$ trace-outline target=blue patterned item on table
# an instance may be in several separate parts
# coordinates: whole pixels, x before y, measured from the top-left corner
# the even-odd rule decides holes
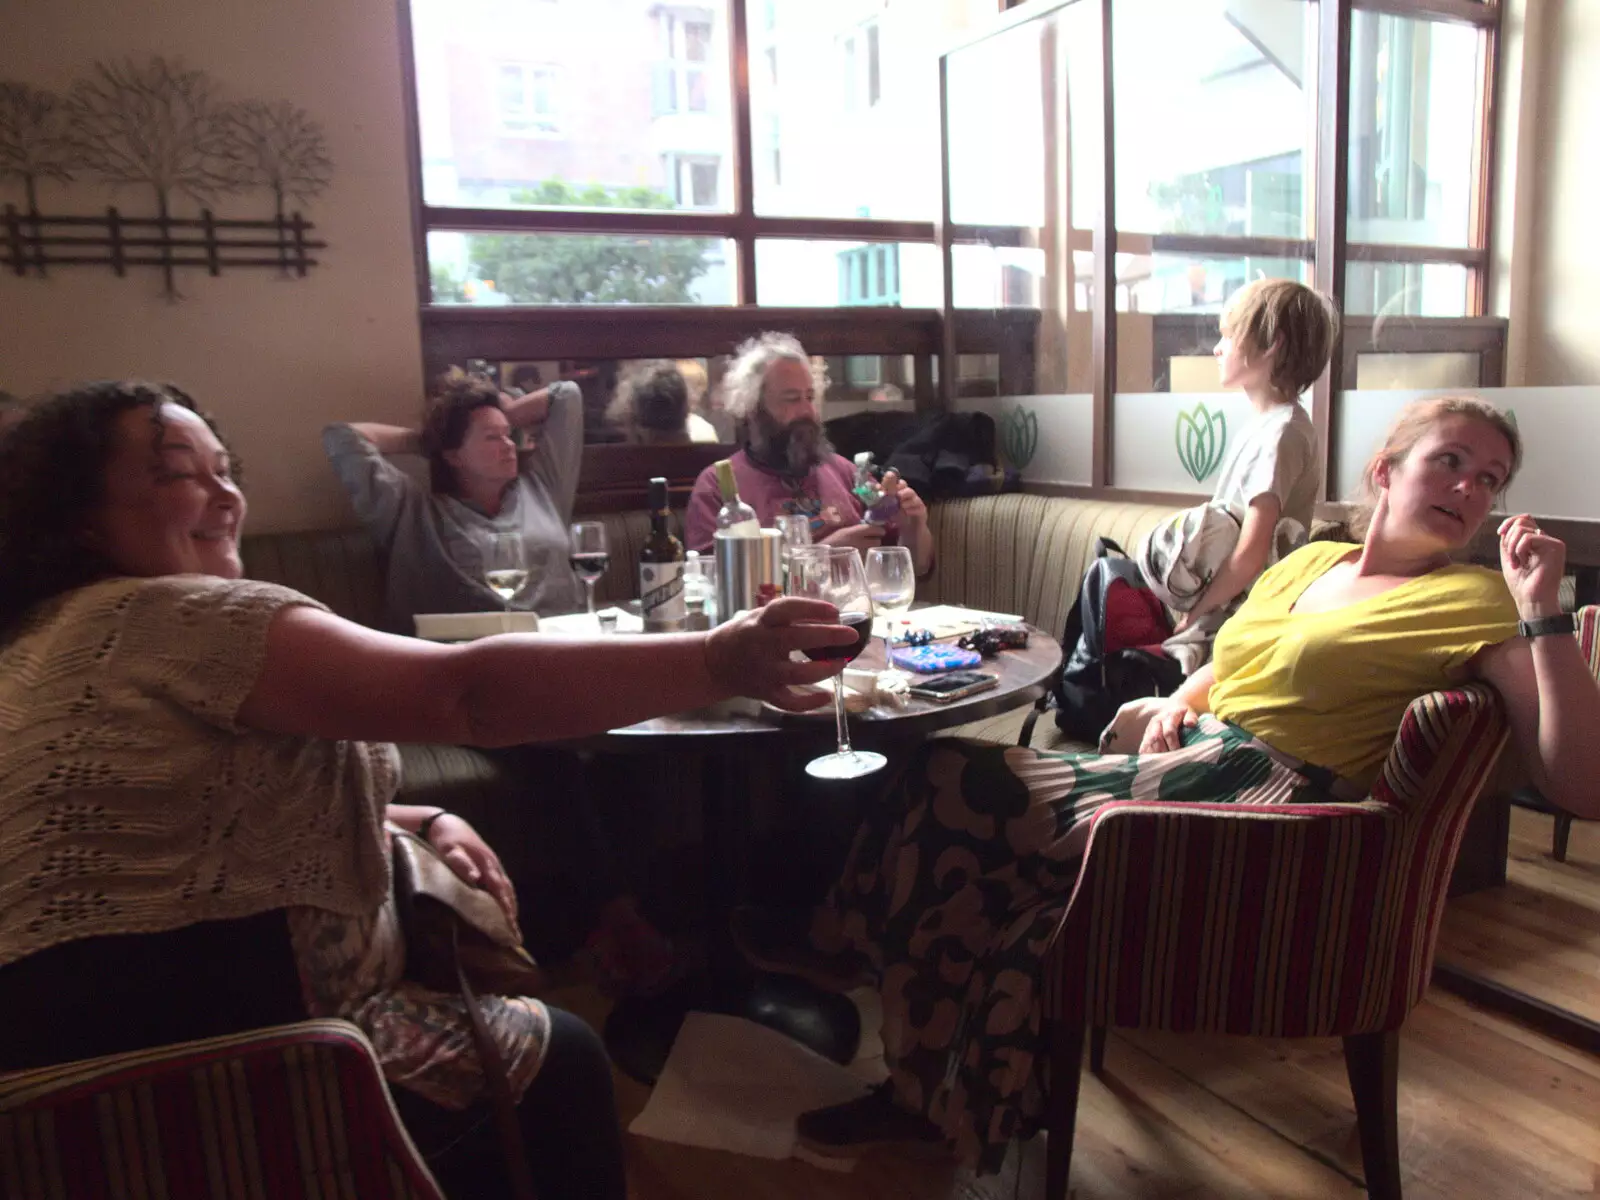
[[[948,644],[941,643],[904,648],[895,648],[890,655],[893,665],[918,673],[929,674],[974,666],[982,662],[979,653]]]

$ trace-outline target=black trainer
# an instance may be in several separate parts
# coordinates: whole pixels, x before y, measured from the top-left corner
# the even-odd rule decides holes
[[[873,1150],[892,1149],[941,1156],[948,1154],[949,1145],[941,1130],[924,1116],[900,1108],[894,1101],[891,1082],[886,1081],[865,1095],[849,1102],[802,1113],[796,1123],[798,1142],[811,1153],[826,1157],[853,1157]]]

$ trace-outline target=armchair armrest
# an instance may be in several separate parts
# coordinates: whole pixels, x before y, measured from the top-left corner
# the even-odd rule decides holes
[[[357,1027],[339,1020],[314,1021],[189,1042],[0,1076],[0,1143],[17,1151],[0,1155],[0,1195],[28,1200],[58,1195],[100,1195],[107,1177],[120,1180],[119,1194],[169,1196],[173,1200],[193,1200],[242,1189],[284,1200],[327,1194],[360,1196],[365,1200],[445,1200],[394,1109],[373,1049]]]

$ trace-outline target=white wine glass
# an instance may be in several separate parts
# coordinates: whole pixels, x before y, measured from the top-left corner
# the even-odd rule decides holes
[[[609,568],[609,553],[605,527],[601,522],[575,522],[570,528],[569,564],[574,573],[583,581],[586,589],[587,612],[592,617],[595,613],[595,584]]]
[[[868,550],[865,566],[867,586],[875,615],[885,620],[884,650],[886,666],[893,675],[906,679],[905,674],[893,666],[890,656],[894,638],[894,622],[908,611],[915,597],[915,573],[911,550],[903,546],[879,546]]]
[[[860,554],[852,547],[818,546],[798,548],[791,554],[787,594],[830,602],[840,611],[839,621],[857,631],[857,641],[845,645],[820,647],[805,652],[811,659],[837,661],[840,665],[834,688],[837,752],[814,759],[805,766],[808,774],[817,779],[850,780],[878,771],[887,764],[884,756],[875,752],[854,750],[850,742],[844,699],[843,670],[848,663],[860,654],[870,637],[873,611]]]
[[[513,532],[500,532],[493,535],[484,552],[483,567],[485,579],[489,587],[500,599],[506,611],[510,610],[512,600],[527,582],[528,574],[525,547],[521,531]]]

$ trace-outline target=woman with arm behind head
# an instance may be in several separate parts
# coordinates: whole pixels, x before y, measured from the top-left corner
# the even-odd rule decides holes
[[[168,386],[114,383],[91,386],[38,405],[0,444],[0,780],[0,1071],[319,1015],[341,1015],[364,1028],[426,1149],[481,1101],[482,1085],[460,1001],[403,979],[404,960],[387,865],[386,821],[417,830],[432,813],[390,806],[397,784],[395,738],[492,744],[580,735],[741,692],[802,708],[790,686],[826,676],[826,663],[790,663],[790,650],[851,640],[827,605],[785,600],[709,634],[553,642],[514,634],[451,648],[365,630],[289,589],[242,579],[237,543],[247,507],[227,447],[188,397]],[[488,997],[485,1016],[508,1067],[544,1195],[623,1196],[622,1168],[607,1065],[591,1030],[531,997]],[[459,818],[439,819],[426,830],[455,868],[515,908],[493,854]],[[617,686],[584,686],[599,674]]]
[[[1572,637],[1528,622],[1554,615],[1565,549],[1522,515],[1501,523],[1501,573],[1455,563],[1520,465],[1520,438],[1504,415],[1478,399],[1442,397],[1405,409],[1366,473],[1372,509],[1361,544],[1313,542],[1269,569],[1217,636],[1215,656],[1149,721],[1139,755],[1058,754],[942,739],[924,747],[863,825],[839,881],[805,930],[742,913],[740,940],[752,961],[841,985],[876,975],[882,991],[889,1084],[866,1099],[802,1116],[800,1138],[816,1153],[853,1153],[868,1142],[950,1140],[985,1169],[997,1168],[1008,1140],[1038,1127],[1042,1097],[1038,984],[1041,958],[1076,883],[1093,813],[1108,800],[1292,803],[1360,800],[1381,768],[1407,707],[1415,697],[1471,679],[1491,682],[1506,702],[1516,743],[1551,800],[1583,815],[1600,815],[1589,781],[1600,775],[1600,692]]]
[[[485,563],[497,538],[520,537],[529,571],[527,584],[508,602],[512,608],[552,615],[581,609],[581,592],[568,564],[568,538],[582,451],[582,402],[576,385],[562,380],[515,399],[501,393],[493,382],[454,369],[440,379],[426,407],[420,429],[365,423],[332,423],[323,432],[324,448],[357,513],[386,558],[386,624],[392,631],[410,633],[416,613],[499,611],[505,604],[485,580]],[[425,489],[389,459],[407,453],[427,458],[429,484]]]

